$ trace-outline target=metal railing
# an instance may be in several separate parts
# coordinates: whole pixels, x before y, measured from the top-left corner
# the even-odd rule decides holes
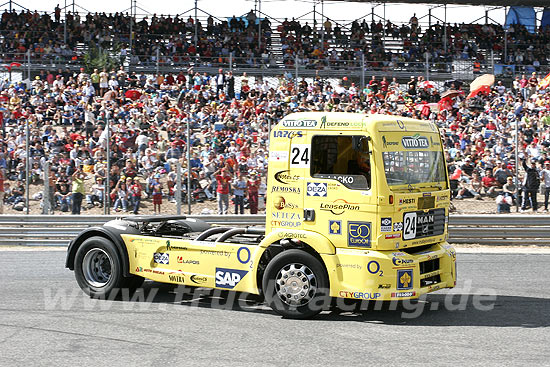
[[[456,244],[507,245],[529,245],[550,246],[550,217],[539,215],[451,215],[449,223],[450,242]],[[101,225],[120,216],[92,216],[82,215],[78,216],[16,215],[1,215],[0,220],[0,245],[25,246],[64,246],[82,230],[88,227]],[[265,223],[265,215],[210,215],[206,216],[188,216],[198,218],[215,225],[232,225],[236,226],[261,225]]]

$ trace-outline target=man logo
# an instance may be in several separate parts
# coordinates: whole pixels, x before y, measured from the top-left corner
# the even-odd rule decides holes
[[[215,272],[216,280],[216,287],[221,288],[229,289],[233,289],[249,271],[243,270],[232,269],[220,268],[216,268],[216,274]]]
[[[371,235],[371,222],[348,222],[348,247],[371,247],[370,241]]]

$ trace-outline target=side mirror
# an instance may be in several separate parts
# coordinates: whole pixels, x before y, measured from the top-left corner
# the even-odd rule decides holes
[[[370,137],[360,136],[353,136],[352,141],[353,148],[355,151],[362,152],[369,152],[368,143],[370,141]]]

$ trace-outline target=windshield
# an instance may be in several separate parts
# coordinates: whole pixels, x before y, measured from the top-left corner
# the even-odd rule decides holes
[[[389,151],[383,153],[384,166],[387,182],[389,186],[409,185],[427,184],[426,186],[443,184],[446,189],[446,177],[444,160],[441,151]]]

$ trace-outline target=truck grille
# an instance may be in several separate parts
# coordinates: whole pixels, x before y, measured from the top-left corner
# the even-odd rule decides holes
[[[432,272],[440,269],[440,260],[441,259],[438,258],[434,259],[421,262],[420,263],[419,265],[420,269],[420,275]]]
[[[435,258],[437,259],[433,259],[421,262],[419,264],[420,275],[427,274],[436,271],[440,270],[440,258]],[[420,286],[423,287],[429,286],[441,282],[441,276],[438,274],[436,274],[420,280]]]
[[[440,235],[444,233],[445,223],[445,209],[441,208],[433,209],[426,212],[422,211],[416,211],[416,232],[414,238],[407,238],[404,236],[407,240],[411,239],[415,239],[434,236]]]

